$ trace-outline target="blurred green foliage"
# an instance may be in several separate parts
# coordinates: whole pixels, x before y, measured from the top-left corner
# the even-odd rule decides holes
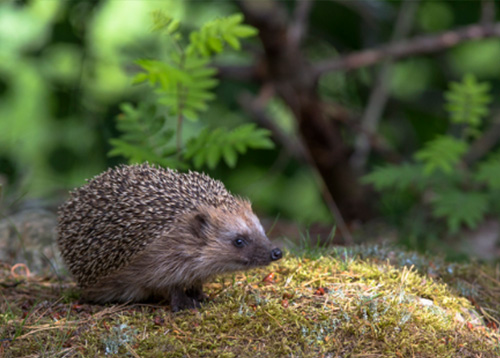
[[[238,154],[244,154],[248,148],[269,149],[275,147],[270,139],[270,131],[256,128],[255,124],[247,124],[231,129],[220,126],[212,129],[205,128],[192,133],[184,145],[182,135],[184,118],[196,122],[202,113],[207,111],[209,102],[215,99],[214,89],[219,81],[215,78],[216,70],[210,66],[210,58],[222,52],[226,43],[236,50],[241,48],[240,39],[255,35],[257,30],[243,23],[243,15],[235,14],[205,23],[198,31],[193,31],[188,35],[189,40],[185,41],[179,29],[181,23],[157,10],[154,14],[154,30],[165,33],[173,45],[165,60],[140,60],[136,61],[143,70],[135,76],[134,83],[147,83],[157,96],[154,103],[146,107],[142,101],[135,110],[131,104],[122,105],[123,115],[119,117],[118,127],[122,132],[121,137],[111,139],[112,149],[109,155],[126,157],[131,162],[149,162],[175,168],[189,168],[188,161],[192,160],[194,167],[198,169],[205,165],[212,169],[218,165],[221,159],[231,168],[236,167]]]
[[[147,23],[152,6],[131,1],[126,8],[115,1],[104,2],[97,6],[85,1],[68,2],[48,1],[31,1],[24,3],[12,1],[4,1],[0,6],[0,171],[6,178],[8,191],[31,197],[45,195],[58,188],[79,185],[85,177],[93,176],[107,165],[103,152],[107,146],[105,139],[113,130],[106,118],[107,112],[112,111],[116,100],[133,92],[128,76],[122,67],[130,58],[123,53],[123,47],[142,41],[153,42]],[[124,26],[127,16],[131,21]]]
[[[473,230],[484,220],[486,213],[498,214],[493,204],[500,193],[493,175],[500,172],[500,163],[497,159],[498,155],[471,167],[466,165],[463,158],[469,146],[470,140],[482,134],[480,128],[484,120],[489,114],[489,105],[491,98],[489,94],[490,86],[486,83],[478,82],[473,75],[466,75],[461,82],[451,82],[445,97],[447,101],[445,107],[449,113],[451,123],[461,125],[458,137],[451,134],[441,135],[427,142],[414,155],[416,163],[405,163],[401,165],[387,165],[377,168],[363,178],[365,183],[373,184],[376,189],[383,193],[387,191],[399,192],[401,196],[408,196],[405,192],[412,191],[414,202],[405,204],[409,206],[399,215],[408,215],[416,208],[433,213],[426,220],[443,219],[450,233],[457,233],[463,225]]]
[[[227,81],[215,82],[211,61],[224,43],[238,50],[223,50],[214,57],[220,65],[247,65],[259,56],[260,44],[256,36],[238,40],[253,31],[244,26],[228,37],[226,29],[214,37],[214,23],[239,11],[233,1],[137,1],[107,0],[87,1],[7,0],[0,2],[0,178],[4,198],[14,200],[20,197],[52,197],[78,185],[108,167],[127,160],[141,161],[146,159],[170,166],[193,165],[224,181],[232,191],[251,198],[257,211],[304,223],[333,222],[309,167],[294,159],[279,146],[268,150],[253,150],[252,147],[269,147],[266,135],[250,125],[250,118],[239,106],[237,96],[243,92],[258,92],[258,83]],[[393,62],[389,84],[389,99],[377,133],[405,164],[391,165],[376,152],[369,159],[369,168],[379,167],[366,179],[384,193],[375,200],[381,214],[413,243],[423,239],[439,238],[442,232],[477,225],[485,216],[500,214],[497,177],[500,172],[500,154],[496,150],[471,167],[463,167],[464,149],[488,127],[497,109],[500,89],[500,38],[465,42],[438,54],[411,57]],[[308,32],[302,48],[312,62],[335,58],[339,55],[387,43],[402,1],[368,1],[315,1],[310,14]],[[378,73],[378,65],[348,72],[331,72],[319,78],[319,94],[327,107],[330,103],[342,105],[357,119],[363,111]],[[478,22],[481,2],[454,2],[421,0],[410,36],[427,35]],[[181,109],[183,122],[179,141],[177,135],[178,96],[176,86],[152,75],[167,70],[176,83],[195,85],[204,82],[173,75],[175,42],[179,40],[184,51],[196,52],[201,60],[210,53],[209,61],[197,63],[198,75],[209,81],[198,93],[203,99]],[[282,131],[291,137],[298,138],[296,123],[291,112],[277,96],[267,102],[266,113]],[[344,135],[347,144],[354,142],[356,124],[347,123]],[[158,15],[155,26],[150,15],[158,10],[168,14],[170,21]],[[281,2],[292,18],[295,2]],[[203,147],[206,142],[216,143],[210,151]],[[181,142],[182,154],[179,159],[177,142]],[[456,82],[455,88],[448,89],[449,82]],[[144,84],[133,84],[133,77]],[[464,212],[452,210],[460,205]],[[248,133],[260,133],[255,139]]]
[[[220,20],[237,12],[236,4],[229,2],[132,1],[106,0],[92,2],[81,0],[66,2],[35,0],[26,2],[8,1],[0,2],[0,179],[8,202],[24,198],[40,197],[51,198],[61,189],[60,195],[109,167],[128,159],[135,161],[149,160],[173,167],[186,167],[187,163],[222,179],[238,194],[251,197],[256,209],[306,223],[331,220],[310,172],[292,162],[272,172],[268,170],[279,157],[278,150],[254,151],[249,149],[271,147],[267,132],[256,128],[236,106],[234,89],[224,85],[215,90],[212,84],[201,96],[208,100],[217,96],[219,101],[189,109],[185,107],[182,114],[187,118],[181,132],[185,158],[178,159],[176,145],[176,108],[167,97],[168,89],[163,86],[163,94],[149,89],[149,85],[135,85],[132,79],[141,80],[140,74],[150,75],[148,64],[159,64],[156,59],[168,59],[176,49],[168,32],[175,32],[188,51],[198,53],[200,72],[215,84],[214,71],[203,57],[208,53],[220,52],[222,41],[238,51],[224,51],[216,56],[219,62],[235,65],[249,63],[249,53],[241,48],[239,39],[256,33],[253,29],[241,23],[241,16],[232,17],[220,27]],[[158,10],[184,25],[161,24],[162,18]],[[286,109],[281,105],[280,123],[293,123]],[[205,151],[207,143],[199,140],[204,137],[214,144],[209,151]],[[193,78],[190,84],[203,85],[201,81]],[[224,164],[211,171],[220,159]],[[237,159],[244,152],[248,159]],[[163,97],[162,104],[158,104],[157,97]],[[133,64],[138,58],[142,58],[138,65]],[[156,26],[151,19],[156,16]],[[200,116],[200,109],[207,110]]]

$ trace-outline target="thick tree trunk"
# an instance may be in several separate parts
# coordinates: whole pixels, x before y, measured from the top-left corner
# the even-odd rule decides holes
[[[287,104],[295,115],[302,140],[308,152],[309,159],[317,168],[345,220],[349,222],[356,219],[365,219],[368,214],[368,206],[363,195],[364,191],[349,164],[349,156],[350,152],[341,135],[340,121],[326,117],[317,93],[317,79],[312,68],[306,61],[300,50],[298,41],[290,36],[290,29],[287,23],[286,16],[277,2],[247,1],[249,2],[239,2],[247,22],[259,30],[259,34],[264,50],[260,65],[260,81],[273,86],[278,94]]]

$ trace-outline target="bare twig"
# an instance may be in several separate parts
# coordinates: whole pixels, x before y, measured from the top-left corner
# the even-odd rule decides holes
[[[365,166],[371,149],[369,138],[369,134],[376,132],[380,118],[384,110],[388,97],[388,91],[390,76],[392,70],[393,64],[392,58],[387,58],[382,65],[369,98],[368,103],[361,120],[361,126],[362,130],[357,137],[355,143],[355,149],[351,159],[351,163],[358,172],[361,172]],[[420,1],[409,0],[405,0],[400,9],[390,43],[395,43],[408,36],[413,22],[414,16]]]
[[[306,161],[305,150],[301,142],[295,140],[290,136],[283,132],[266,114],[263,106],[259,105],[258,101],[253,98],[249,93],[243,93],[238,98],[239,103],[254,119],[259,125],[271,131],[275,140],[283,146],[288,153],[300,161]]]
[[[140,358],[140,357],[137,353],[126,341],[122,341],[122,342],[130,354],[135,358]]]
[[[338,58],[317,63],[315,66],[315,74],[318,76],[330,71],[348,71],[375,64],[389,57],[396,59],[425,54],[438,52],[457,45],[465,41],[493,37],[500,37],[500,22],[490,24],[477,24],[448,31],[436,35],[420,36],[412,39],[357,52]]]
[[[484,131],[483,135],[476,140],[470,147],[464,158],[465,163],[470,166],[485,156],[494,146],[500,142],[500,113],[497,113],[493,120],[493,122],[489,128]]]
[[[404,159],[401,155],[392,149],[385,139],[385,138],[379,135],[376,131],[370,132],[361,127],[359,119],[356,120],[355,116],[351,114],[349,119],[348,114],[340,115],[337,114],[340,109],[337,109],[338,105],[326,102],[323,105],[323,109],[326,115],[338,120],[343,117],[346,117],[346,120],[341,120],[344,125],[356,133],[363,133],[368,139],[370,147],[386,161],[390,163],[399,163]]]
[[[380,26],[381,20],[384,21],[391,18],[395,17],[395,10],[389,3],[381,1],[361,0],[355,1],[335,0],[331,0],[337,3],[344,7],[345,7],[356,13],[361,17],[363,22],[369,25],[371,29],[376,29]]]
[[[354,245],[354,240],[339,209],[332,195],[328,189],[317,167],[312,160],[308,160],[311,162],[311,167],[314,171],[315,176],[319,186],[321,187],[321,192],[324,199],[332,215],[339,230],[346,245]]]
[[[288,35],[288,39],[289,43],[293,45],[298,46],[303,38],[304,34],[307,32],[308,20],[308,16],[310,12],[312,6],[313,0],[297,0],[295,9],[294,14],[294,20],[289,29]]]

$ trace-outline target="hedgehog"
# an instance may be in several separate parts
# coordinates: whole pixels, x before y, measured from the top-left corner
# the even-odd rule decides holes
[[[283,257],[281,250],[273,245],[266,235],[248,200],[232,195],[221,182],[201,173],[191,171],[184,173],[147,164],[137,165],[123,165],[110,169],[88,181],[86,185],[74,190],[58,212],[58,245],[65,264],[81,290],[83,299],[97,303],[169,300],[172,311],[199,307],[206,298],[202,288],[203,283],[215,275],[265,266]]]

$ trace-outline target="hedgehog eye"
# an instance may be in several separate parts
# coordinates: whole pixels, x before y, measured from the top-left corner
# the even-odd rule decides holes
[[[234,239],[233,243],[235,247],[241,248],[246,245],[246,241],[242,238],[240,237],[236,237],[238,238]]]

